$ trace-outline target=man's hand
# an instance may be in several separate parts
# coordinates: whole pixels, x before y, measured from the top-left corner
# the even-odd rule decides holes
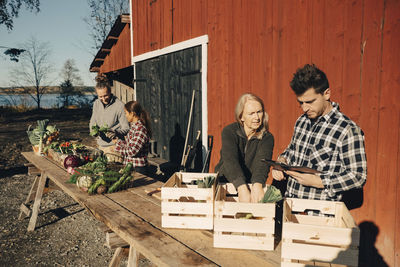
[[[324,188],[324,186],[321,179],[318,175],[314,174],[298,173],[300,172],[290,171],[286,171],[285,173],[287,174],[298,181],[301,184],[305,186],[307,186],[319,188]]]
[[[251,202],[253,203],[257,203],[262,199],[264,195],[264,191],[261,183],[255,183],[252,185],[251,192]]]
[[[250,202],[251,200],[251,195],[250,191],[247,186],[247,184],[242,184],[237,188],[239,200],[239,202]]]

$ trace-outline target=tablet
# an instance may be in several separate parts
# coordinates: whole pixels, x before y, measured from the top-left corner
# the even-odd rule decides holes
[[[292,166],[279,162],[271,160],[266,159],[262,159],[262,161],[273,167],[274,169],[282,171],[294,171],[302,173],[306,173],[315,174],[320,173],[320,172],[314,169],[308,167],[298,166]]]

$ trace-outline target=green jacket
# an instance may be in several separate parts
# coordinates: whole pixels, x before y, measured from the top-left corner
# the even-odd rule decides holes
[[[235,122],[225,127],[222,132],[222,144],[221,155],[219,163],[216,165],[215,170],[221,176],[226,178],[229,182],[233,183],[236,188],[241,185],[247,183],[260,183],[264,185],[268,176],[269,167],[266,163],[261,161],[261,159],[271,159],[274,145],[274,139],[272,134],[268,132],[264,133],[261,139],[254,137],[248,140],[243,128],[239,123]]]

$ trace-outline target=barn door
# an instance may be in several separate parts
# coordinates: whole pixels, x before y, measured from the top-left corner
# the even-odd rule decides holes
[[[190,109],[193,90],[195,90],[195,98],[189,137],[188,143],[194,145],[197,134],[197,132],[202,130],[201,95],[201,46],[194,47],[163,55],[136,63],[136,84],[137,88],[136,95],[137,99],[149,112],[152,119],[153,138],[157,143],[157,153],[163,158],[175,163],[180,163],[189,119]],[[202,145],[200,140],[197,148],[198,150],[192,167],[196,170],[201,170],[202,164]]]

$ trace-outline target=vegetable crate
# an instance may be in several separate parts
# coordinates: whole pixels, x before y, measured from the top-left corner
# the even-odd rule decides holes
[[[168,180],[161,189],[161,201],[162,227],[171,228],[194,229],[213,229],[213,206],[215,194],[217,175],[216,173],[194,173],[176,172]],[[200,188],[192,182],[211,176],[215,178],[211,187],[212,188]]]
[[[47,151],[47,157],[51,159],[57,163],[58,164],[64,167],[64,161],[67,156],[68,156],[67,154],[63,154],[50,148]]]
[[[275,219],[276,203],[248,203],[238,202],[237,192],[233,184],[228,183],[223,185],[218,185],[214,209],[214,247],[225,248],[260,250],[274,250]]]
[[[350,213],[343,202],[322,201],[314,200],[297,199],[287,198],[284,203],[283,217],[281,266],[331,266],[326,263],[337,264],[333,266],[358,266],[358,259],[360,231]],[[326,217],[307,215],[306,211],[313,211],[320,211],[321,213],[330,215],[330,217]]]

